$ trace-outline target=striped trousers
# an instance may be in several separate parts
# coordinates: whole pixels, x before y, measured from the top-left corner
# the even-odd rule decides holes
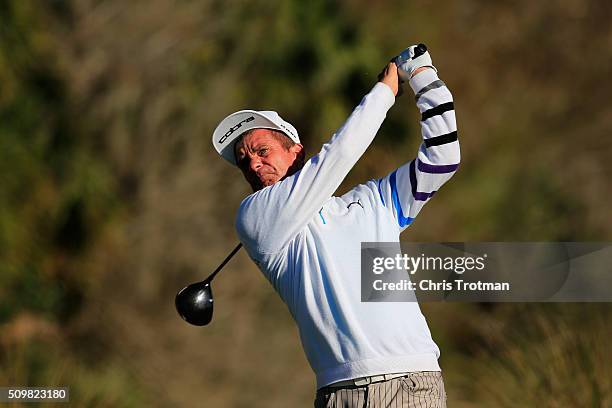
[[[402,377],[361,386],[324,387],[318,390],[314,404],[314,408],[411,408],[415,407],[430,408],[446,408],[446,396],[441,372],[414,372]]]

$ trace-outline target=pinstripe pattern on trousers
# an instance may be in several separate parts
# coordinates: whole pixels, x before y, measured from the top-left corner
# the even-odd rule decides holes
[[[441,372],[414,372],[402,377],[361,386],[324,387],[318,390],[314,404],[314,408],[446,408],[446,395]]]

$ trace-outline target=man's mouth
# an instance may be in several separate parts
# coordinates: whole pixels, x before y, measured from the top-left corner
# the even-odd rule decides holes
[[[267,172],[265,173],[259,173],[258,172],[257,177],[263,186],[267,186],[271,185],[275,183],[277,179],[274,173]]]
[[[257,177],[261,180],[262,180],[273,177],[274,175],[273,173],[269,172],[259,172],[261,173],[257,173]]]

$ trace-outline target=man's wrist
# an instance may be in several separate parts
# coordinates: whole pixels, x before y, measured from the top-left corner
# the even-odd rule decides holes
[[[409,82],[410,86],[415,94],[416,94],[422,89],[426,86],[439,79],[437,73],[436,69],[426,69],[430,67],[420,67],[425,69],[416,74],[410,78]]]
[[[412,78],[421,72],[422,72],[428,69],[433,69],[433,67],[428,66],[424,66],[416,69],[411,76],[411,78]]]

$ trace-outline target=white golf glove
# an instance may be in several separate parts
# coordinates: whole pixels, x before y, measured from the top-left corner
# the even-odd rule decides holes
[[[401,80],[407,82],[412,76],[415,70],[421,67],[431,67],[437,72],[436,68],[434,67],[429,53],[426,46],[423,44],[417,44],[409,47],[403,51],[396,57],[393,60],[398,67],[399,76]]]

